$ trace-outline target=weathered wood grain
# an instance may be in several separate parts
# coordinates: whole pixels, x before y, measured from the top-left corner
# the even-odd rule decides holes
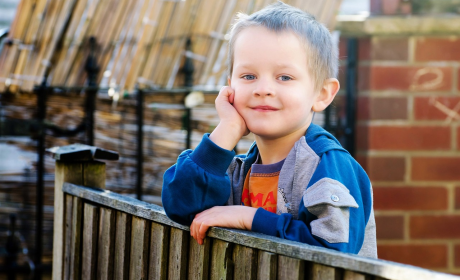
[[[64,246],[64,259],[62,268],[62,273],[61,278],[59,278],[57,274],[54,273],[60,273],[59,269],[54,270],[54,264],[53,262],[53,279],[65,279],[70,279],[70,265],[72,254],[71,248],[72,234],[72,220],[73,200],[73,196],[65,194],[65,212],[64,217],[65,215],[64,226],[64,241],[63,239]]]
[[[82,168],[81,163],[65,163],[57,161],[56,163],[55,176],[54,199],[53,244],[53,279],[56,280],[62,279],[63,275],[63,242],[65,242],[64,233],[64,227],[67,222],[64,222],[64,194],[62,191],[63,182],[68,182],[78,184],[83,184],[82,177]],[[72,215],[71,208],[68,214]],[[67,270],[69,264],[66,264]]]
[[[116,216],[116,229],[115,238],[114,261],[114,280],[125,280],[129,279],[129,272],[131,240],[131,236],[132,216],[122,212],[117,211]]]
[[[258,258],[258,264],[257,279],[260,280],[276,280],[277,278],[278,255],[269,252],[263,251],[259,251]]]
[[[133,217],[132,220],[131,250],[130,254],[130,258],[129,279],[133,280],[136,279],[146,279],[148,271],[148,253],[149,249],[150,227],[151,222],[141,218]]]
[[[206,237],[202,245],[199,245],[195,239],[190,238],[189,263],[188,272],[188,279],[200,279],[207,280],[209,276],[209,269],[210,249],[210,245],[211,241],[209,237]]]
[[[83,228],[82,261],[82,279],[97,279],[97,259],[98,235],[99,213],[99,209],[97,206],[86,203],[84,204],[83,223]]]
[[[316,280],[335,280],[336,274],[335,268],[330,266],[326,266],[321,264],[316,263],[312,263],[311,266],[310,272],[309,279]]]
[[[234,279],[242,280],[257,279],[257,264],[258,254],[257,250],[252,248],[240,245],[235,245],[233,251],[234,273]]]
[[[103,189],[105,189],[105,181],[106,177],[105,162],[92,161],[91,162],[87,162],[83,163],[83,184],[84,186],[95,187]]]
[[[280,255],[279,257],[278,255],[278,279],[304,279],[305,271],[305,262],[301,260],[288,257]]]
[[[67,183],[65,183],[63,188],[65,192],[77,196],[113,209],[119,210],[138,217],[147,219],[188,231],[189,228],[180,224],[174,222],[167,217],[162,207],[135,199],[135,198],[108,191],[95,188],[90,188]]]
[[[346,270],[343,273],[343,280],[369,280],[371,279],[366,279],[366,275],[352,271]],[[377,280],[379,279],[374,279]],[[367,278],[369,278],[368,276]]]
[[[168,279],[172,280],[175,279],[179,280],[186,279],[187,275],[188,255],[189,240],[190,236],[188,231],[176,228],[171,228],[170,237],[169,255],[168,274]]]
[[[233,279],[233,273],[234,265],[232,257],[232,248],[233,250],[232,244],[218,239],[212,239],[211,261],[210,280],[224,279],[222,280],[229,279]]]
[[[81,198],[77,197],[73,197],[72,208],[72,228],[71,247],[70,270],[70,275],[69,279],[74,280],[79,280],[81,276],[81,255],[82,250],[81,246],[82,236],[82,202]]]
[[[151,280],[157,279],[159,280],[163,280],[167,279],[168,259],[169,251],[169,247],[170,227],[160,224],[153,222],[151,226],[150,252],[149,265],[149,273],[148,278]]]
[[[115,222],[115,210],[110,209],[106,208],[101,208],[100,211],[98,242],[97,270],[97,279],[102,280],[113,280],[114,260],[115,238],[115,231],[116,227]]]

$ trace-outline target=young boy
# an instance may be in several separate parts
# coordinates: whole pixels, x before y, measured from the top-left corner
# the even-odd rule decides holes
[[[371,184],[365,172],[332,135],[312,123],[313,112],[322,111],[331,103],[340,87],[336,78],[338,58],[329,31],[310,15],[288,5],[279,2],[251,15],[240,15],[232,28],[229,46],[229,86],[222,88],[215,102],[220,121],[218,125],[210,135],[205,135],[194,151],[188,150],[182,153],[175,164],[165,172],[162,199],[166,213],[172,220],[190,226],[191,234],[201,245],[210,226],[244,229],[319,246],[369,257],[377,258]],[[246,154],[235,156],[233,150],[240,138],[250,132],[254,134],[255,142]]]

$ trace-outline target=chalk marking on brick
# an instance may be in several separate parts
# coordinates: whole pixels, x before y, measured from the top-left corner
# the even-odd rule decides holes
[[[446,122],[451,122],[454,120],[460,120],[460,115],[458,112],[460,109],[460,102],[457,103],[453,109],[451,109],[446,106],[437,100],[436,99],[435,97],[431,97],[429,101],[429,103],[442,112],[447,115]]]
[[[419,69],[414,76],[413,81],[410,87],[411,90],[432,90],[437,88],[441,86],[444,77],[444,73],[439,68],[435,67],[425,67],[420,69]],[[433,74],[437,77],[426,82],[420,83],[419,79],[423,76],[429,74]]]

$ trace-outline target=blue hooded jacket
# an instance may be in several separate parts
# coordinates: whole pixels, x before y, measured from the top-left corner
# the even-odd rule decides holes
[[[371,183],[364,170],[339,143],[332,135],[317,125],[310,124],[305,136],[298,140],[286,158],[279,176],[276,214],[259,208],[255,214],[252,226],[253,231],[318,246],[375,258],[377,254]],[[162,202],[168,217],[181,224],[190,225],[196,214],[214,206],[231,205],[242,205],[241,199],[245,178],[251,166],[256,160],[258,153],[257,144],[253,144],[246,155],[237,155],[232,151],[222,149],[211,141],[208,135],[204,135],[201,142],[194,151],[186,150],[178,158],[177,163],[165,171],[162,195]]]

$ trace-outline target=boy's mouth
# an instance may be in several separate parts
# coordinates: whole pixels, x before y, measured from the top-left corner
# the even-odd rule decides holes
[[[262,105],[258,106],[252,107],[252,109],[257,111],[264,112],[277,111],[278,109],[273,107],[264,105]]]

